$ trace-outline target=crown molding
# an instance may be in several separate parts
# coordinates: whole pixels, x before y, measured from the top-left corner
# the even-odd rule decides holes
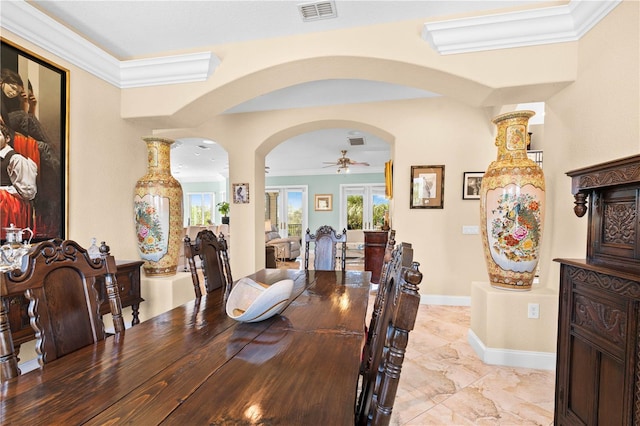
[[[116,86],[120,84],[119,62],[113,57],[24,1],[2,1],[2,15],[0,26],[30,42]]]
[[[2,1],[2,14],[0,18],[0,27],[9,31],[119,88],[128,88],[201,81],[206,80],[220,63],[219,58],[211,52],[206,52],[136,60],[120,61],[40,11],[23,0]],[[423,27],[422,36],[441,55],[574,41],[580,38],[623,0],[572,0],[568,5],[491,15],[425,23]]]
[[[121,88],[127,88],[169,84],[202,81],[206,80],[214,69],[220,64],[220,60],[210,52],[201,52],[199,53],[187,54],[137,60],[124,61],[120,62]]]
[[[384,166],[380,166],[360,167],[356,166],[351,168],[349,173],[337,174],[335,168],[325,167],[327,168],[307,169],[291,170],[291,169],[280,171],[276,171],[272,169],[268,172],[268,177],[297,176],[305,176],[328,175],[335,175],[346,176],[360,174],[384,174]]]
[[[578,40],[623,0],[571,0],[570,4],[545,8],[465,18],[430,22],[424,24],[421,37],[430,44],[434,50],[443,55],[538,45],[574,41]]]
[[[212,52],[206,52],[137,60],[120,61],[43,13],[23,0],[2,1],[2,14],[0,20],[1,27],[65,60],[119,88],[128,88],[199,81],[205,80],[221,62]]]

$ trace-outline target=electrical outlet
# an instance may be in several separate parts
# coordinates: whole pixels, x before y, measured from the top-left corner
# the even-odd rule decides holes
[[[531,319],[539,319],[540,313],[539,303],[529,303],[528,306],[528,318]]]

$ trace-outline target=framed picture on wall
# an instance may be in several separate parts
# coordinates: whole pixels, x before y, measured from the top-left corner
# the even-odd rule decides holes
[[[385,195],[387,199],[391,200],[393,196],[393,163],[391,159],[385,163]]]
[[[249,183],[238,183],[232,185],[233,195],[233,199],[235,204],[242,204],[249,203],[250,199],[249,194]]]
[[[332,194],[316,194],[315,197],[315,211],[332,211]]]
[[[435,208],[442,209],[444,204],[444,165],[421,165],[419,166],[411,166],[410,197],[410,209],[416,209]]]
[[[485,172],[463,172],[463,194],[462,198],[466,200],[480,200],[480,189],[483,176]]]
[[[0,229],[12,225],[19,228],[30,228],[34,234],[33,242],[57,238],[66,238],[67,219],[67,183],[68,175],[67,164],[69,105],[69,71],[7,40],[0,38],[1,89],[0,93],[2,112],[2,134],[9,147],[17,154],[25,172],[10,182],[15,191],[0,189]],[[0,238],[5,238],[3,233]]]

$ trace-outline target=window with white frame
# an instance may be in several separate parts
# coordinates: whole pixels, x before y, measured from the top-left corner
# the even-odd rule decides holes
[[[341,215],[342,227],[348,230],[366,230],[375,229],[382,226],[384,219],[384,212],[389,210],[389,202],[385,197],[385,189],[384,184],[360,184],[352,185],[346,184],[341,186]]]
[[[188,225],[203,225],[205,226],[213,223],[215,218],[215,193],[188,193],[188,204],[187,208],[188,220]]]

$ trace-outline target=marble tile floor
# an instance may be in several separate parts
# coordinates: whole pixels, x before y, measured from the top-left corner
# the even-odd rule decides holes
[[[393,412],[391,424],[395,426],[460,425],[553,425],[555,371],[540,370],[489,365],[482,362],[466,340],[470,324],[470,307],[460,306],[420,305],[415,329],[411,332]],[[298,259],[292,262],[282,262],[278,267],[296,269],[300,268],[301,263]],[[347,270],[363,270],[363,262],[347,263]],[[372,293],[369,305],[371,310],[376,293]]]
[[[478,357],[467,341],[467,335],[470,324],[470,308],[458,306],[420,305],[415,329],[411,332],[393,412],[391,425],[553,425],[555,371],[497,366],[485,364]]]

